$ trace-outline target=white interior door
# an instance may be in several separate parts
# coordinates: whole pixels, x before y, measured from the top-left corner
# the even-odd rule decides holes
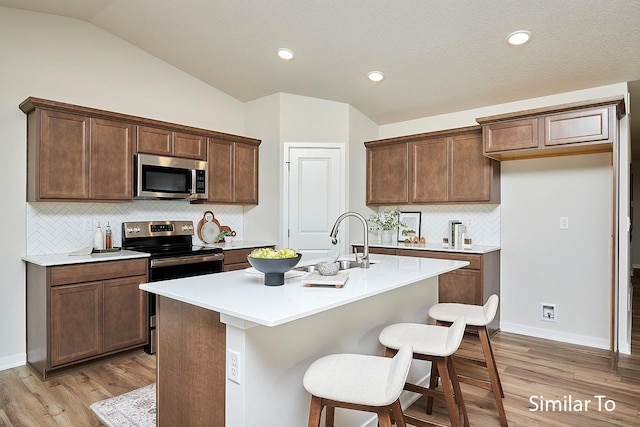
[[[340,144],[327,144],[327,146],[303,147],[299,146],[290,146],[288,150],[289,173],[288,186],[288,246],[297,250],[303,254],[303,259],[323,258],[341,248],[332,245],[329,235],[335,221],[344,209],[345,189],[344,156],[344,146]]]

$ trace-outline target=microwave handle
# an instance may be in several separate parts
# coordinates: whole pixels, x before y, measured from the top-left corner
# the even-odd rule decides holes
[[[197,169],[196,168],[192,168],[191,171],[191,175],[192,175],[191,179],[190,192],[192,195],[196,194],[196,187],[197,189],[196,182],[197,177],[196,173]]]

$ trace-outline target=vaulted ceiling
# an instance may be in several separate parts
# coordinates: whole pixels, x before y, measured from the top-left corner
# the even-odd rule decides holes
[[[333,100],[350,104],[377,123],[382,124],[616,83],[640,80],[640,1],[634,0],[512,0],[492,1],[470,0],[325,0],[321,1],[277,0],[0,0],[0,5],[75,18],[91,23],[119,37],[241,101],[248,101],[279,92]],[[523,29],[533,33],[532,41],[522,46],[509,46],[505,40],[509,33]],[[295,58],[287,63],[276,56],[276,49],[286,47],[296,52]],[[366,74],[371,70],[383,71],[385,78],[380,84],[367,81]]]

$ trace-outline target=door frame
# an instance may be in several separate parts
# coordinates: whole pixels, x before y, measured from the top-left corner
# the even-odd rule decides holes
[[[346,143],[317,142],[286,142],[283,144],[284,150],[284,159],[283,204],[282,206],[283,216],[281,241],[284,242],[284,246],[288,246],[289,242],[289,219],[290,187],[290,175],[289,171],[290,163],[290,149],[338,149],[340,154],[340,188],[342,189],[339,196],[339,208],[340,212],[345,212],[348,194],[346,166]],[[345,233],[348,228],[347,224],[340,229],[339,249],[341,253],[346,253],[346,244]]]

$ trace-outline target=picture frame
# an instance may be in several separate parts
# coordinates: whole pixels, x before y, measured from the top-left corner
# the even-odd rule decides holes
[[[398,228],[398,233],[397,238],[398,242],[403,242],[407,239],[414,237],[420,238],[421,216],[421,212],[400,212],[399,217],[399,222],[406,224],[406,227],[400,226]]]

